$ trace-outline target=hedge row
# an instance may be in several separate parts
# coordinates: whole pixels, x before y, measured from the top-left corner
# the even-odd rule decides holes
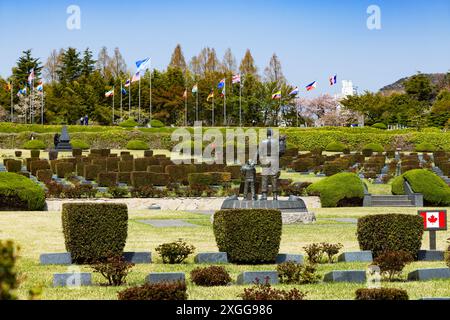
[[[45,194],[43,189],[37,184],[31,180],[19,174],[8,172],[0,172],[0,209],[7,209],[36,210],[43,210],[45,206]]]
[[[326,128],[322,129],[282,129],[281,133],[287,134],[288,146],[302,150],[311,150],[317,148],[325,149],[331,143],[335,142],[344,144],[352,150],[360,150],[369,143],[378,143],[392,150],[401,147],[403,151],[414,150],[416,145],[423,143],[428,143],[436,149],[450,150],[450,132],[443,132],[431,130],[418,132],[411,130],[391,131],[369,128]],[[177,142],[171,142],[171,133],[174,128],[153,128],[134,130],[127,130],[119,128],[109,129],[104,129],[90,132],[75,132],[70,134],[71,138],[83,141],[93,148],[110,148],[125,149],[128,142],[132,140],[141,140],[148,144],[148,149],[171,149]],[[35,128],[29,131],[16,133],[12,130],[1,130],[2,124],[0,124],[0,132],[10,132],[8,133],[0,133],[0,148],[13,149],[21,148],[30,138],[31,132],[41,132]],[[42,140],[48,148],[53,146],[53,139],[54,133],[37,133],[37,139]]]

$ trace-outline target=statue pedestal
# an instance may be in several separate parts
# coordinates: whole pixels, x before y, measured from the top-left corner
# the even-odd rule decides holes
[[[281,211],[282,215],[283,224],[309,223],[316,221],[314,213],[308,211],[306,206],[303,200],[295,196],[291,196],[286,200],[248,200],[242,199],[242,200],[235,196],[226,199],[221,206],[221,210],[228,209],[276,209]]]

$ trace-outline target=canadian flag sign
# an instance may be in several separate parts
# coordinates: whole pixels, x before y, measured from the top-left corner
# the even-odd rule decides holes
[[[447,214],[446,210],[431,210],[429,211],[419,211],[419,215],[423,218],[424,224],[424,230],[447,230]]]

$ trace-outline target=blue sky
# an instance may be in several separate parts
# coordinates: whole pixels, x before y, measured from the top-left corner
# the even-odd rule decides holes
[[[36,1],[20,1],[0,0],[0,27],[2,31],[2,47],[0,51],[0,76],[9,76],[12,67],[23,50],[32,48],[34,55],[45,60],[52,49],[73,46],[81,50],[89,46],[96,54],[103,45],[111,50],[118,45],[130,68],[139,59],[148,56],[152,58],[154,68],[165,69],[176,44],[181,43],[187,61],[205,46],[215,47],[220,59],[229,46],[239,62],[247,48],[251,49],[261,74],[273,51],[280,57],[284,73],[289,82],[302,88],[313,80],[319,81],[316,93],[334,93],[339,87],[329,88],[327,77],[337,72],[339,80],[351,80],[362,90],[375,91],[387,84],[417,72],[447,72],[450,68],[450,0],[423,1],[383,0],[320,0],[312,1],[270,0],[266,1],[246,0],[209,1],[197,0],[184,1],[172,0],[159,1],[129,0],[89,1],[85,0],[57,1],[44,0]],[[70,31],[66,27],[67,7],[73,3],[81,8],[81,30]],[[381,8],[381,30],[370,30],[366,27],[367,7],[374,4]]]

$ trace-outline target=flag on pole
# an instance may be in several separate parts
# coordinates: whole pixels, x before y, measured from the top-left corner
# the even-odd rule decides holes
[[[134,74],[132,78],[131,83],[136,82],[140,80],[140,72],[138,72],[140,71],[136,72],[136,74]]]
[[[127,79],[124,85],[124,87],[129,87],[131,83],[131,79]]]
[[[12,87],[11,83],[9,81],[6,85],[6,89],[7,91],[11,91]]]
[[[105,97],[109,97],[114,96],[114,90],[109,90],[111,91],[107,91],[105,94]]]
[[[30,85],[35,78],[35,75],[34,68],[33,69],[32,68],[28,77],[28,82]]]
[[[225,78],[221,80],[218,85],[218,89],[222,89],[225,85]]]
[[[332,86],[337,83],[337,75],[335,75],[329,78],[330,84]]]
[[[43,82],[41,81],[36,88],[38,90],[36,91],[43,92]]]
[[[192,89],[192,92],[193,94],[198,92],[198,86],[199,85],[195,84]]]
[[[183,94],[183,98],[186,99],[187,97],[187,89],[186,89]]]
[[[149,69],[150,67],[150,58],[145,58],[145,59],[137,61],[136,62],[137,70],[138,72]]]
[[[299,88],[297,87],[295,87],[289,94],[290,95],[292,95],[296,96],[299,92]]]
[[[221,97],[225,97],[226,91],[225,93],[225,88],[224,88],[221,93],[220,95]]]
[[[208,101],[212,98],[214,97],[214,92],[212,89],[209,95],[208,94],[207,101]]]
[[[123,95],[126,95],[128,93],[125,88],[124,89],[123,87],[121,91]]]
[[[315,81],[306,86],[307,91],[310,91],[316,88],[317,86],[317,82]]]
[[[232,78],[232,84],[239,83],[241,82],[241,75],[239,74],[235,74],[237,75],[233,75]]]
[[[17,96],[25,95],[27,93],[27,89],[25,86],[24,88],[19,90],[17,94]]]
[[[272,96],[273,101],[274,100],[281,99],[281,91],[279,91],[275,92]]]

